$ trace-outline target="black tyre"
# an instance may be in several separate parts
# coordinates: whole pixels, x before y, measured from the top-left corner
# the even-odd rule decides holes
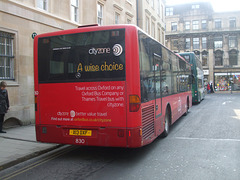
[[[164,137],[168,136],[170,127],[170,115],[168,110],[166,110],[164,122],[164,131],[162,135],[164,136],[162,137]]]

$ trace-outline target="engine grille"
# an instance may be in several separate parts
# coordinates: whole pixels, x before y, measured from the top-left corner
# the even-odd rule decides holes
[[[143,125],[142,134],[144,139],[146,139],[152,135],[154,134],[154,105],[150,105],[152,106],[144,107],[142,110],[142,127]]]

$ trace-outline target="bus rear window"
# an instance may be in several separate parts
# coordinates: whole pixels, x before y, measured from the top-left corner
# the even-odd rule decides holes
[[[125,80],[125,29],[118,29],[116,30],[99,31],[64,35],[48,37],[39,38],[38,45],[38,68],[39,83],[76,82],[105,81],[121,81]]]

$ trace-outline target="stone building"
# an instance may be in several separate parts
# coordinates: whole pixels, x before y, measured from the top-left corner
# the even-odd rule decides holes
[[[165,28],[165,0],[0,0],[0,81],[5,80],[8,85],[10,104],[10,110],[6,115],[4,126],[16,125],[16,123],[26,125],[34,122],[35,117],[34,104],[33,52],[33,39],[36,34],[39,34],[67,29],[77,28],[78,26],[92,24],[104,25],[119,24],[133,24],[137,25],[157,40],[164,44]]]
[[[217,91],[240,90],[240,56],[239,52],[240,44],[240,12],[214,12],[211,4],[207,2],[203,2],[201,3],[194,3],[171,6],[166,6],[166,45],[172,50],[176,52],[195,52],[201,61],[204,69],[205,82],[213,83]]]
[[[150,35],[159,42],[160,42],[163,44],[165,44],[165,4],[166,4],[165,0],[137,0],[137,25],[147,33]]]
[[[0,81],[4,80],[7,82],[10,102],[10,110],[6,115],[4,126],[19,124],[27,124],[34,123],[35,116],[34,105],[34,94],[33,61],[33,39],[36,34],[39,34],[67,29],[77,28],[79,25],[92,24],[106,25],[113,24],[123,24],[127,23],[136,24],[136,0],[1,0],[0,3]]]

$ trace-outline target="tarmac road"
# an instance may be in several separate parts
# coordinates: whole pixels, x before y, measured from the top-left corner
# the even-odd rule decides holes
[[[240,94],[213,94],[207,95],[201,103],[192,107],[187,115],[178,120],[171,128],[169,136],[165,138],[158,138],[151,145],[136,149],[111,148],[93,147],[65,146],[53,151],[7,169],[0,172],[0,179],[12,179],[16,180],[35,179],[45,179],[43,180],[62,179],[111,180],[165,179],[170,180],[207,180],[222,180],[227,179],[236,180],[240,180]]]

